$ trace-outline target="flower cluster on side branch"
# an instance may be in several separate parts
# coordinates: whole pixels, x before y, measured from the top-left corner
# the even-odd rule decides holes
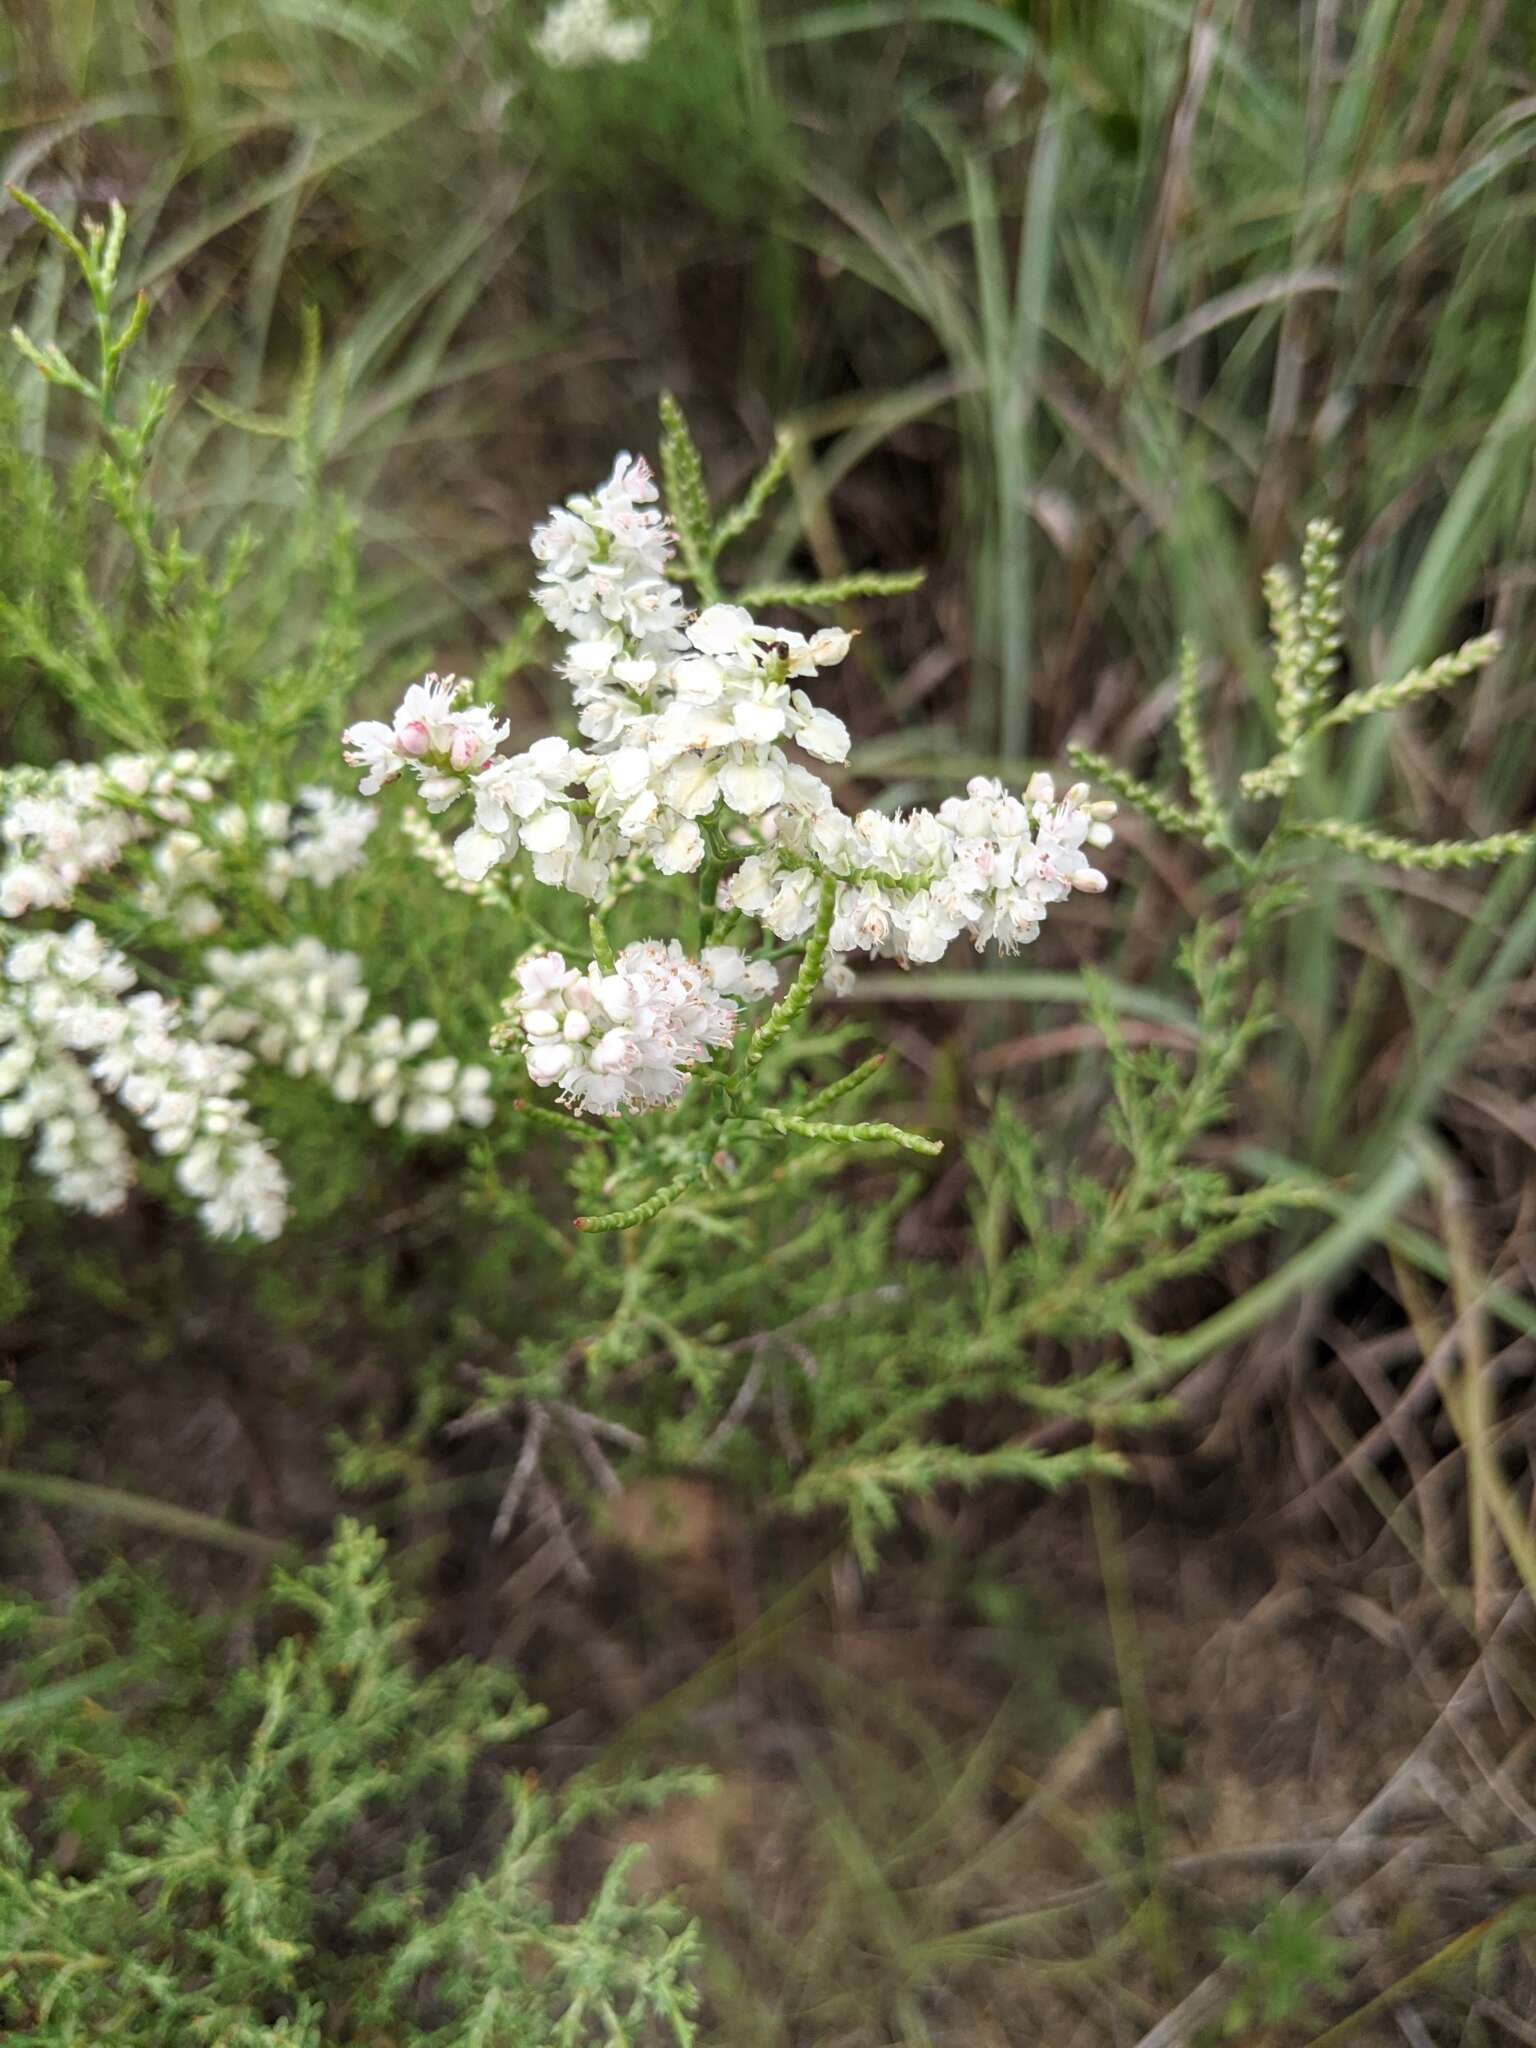
[[[417,1136],[485,1126],[492,1116],[490,1070],[438,1051],[436,1020],[373,1017],[361,961],[308,935],[289,945],[201,948],[226,925],[231,888],[238,876],[275,904],[299,884],[322,892],[362,868],[377,809],[321,786],[301,786],[293,800],[234,801],[229,757],[183,749],[165,756],[116,754],[99,763],[10,770],[0,782],[0,917],[19,929],[0,951],[0,1135],[29,1145],[33,1165],[60,1205],[102,1216],[120,1211],[139,1178],[124,1117],[173,1168],[173,1179],[212,1237],[273,1239],[289,1216],[288,1182],[245,1097],[246,1078],[257,1064],[320,1081],[337,1100],[366,1104],[376,1122]],[[140,985],[141,968],[86,914],[61,929],[50,918],[83,909],[87,894],[120,925],[162,934],[173,951],[191,947],[195,985],[181,1003]]]

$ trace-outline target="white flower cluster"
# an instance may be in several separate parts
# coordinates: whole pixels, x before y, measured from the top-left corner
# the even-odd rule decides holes
[[[32,1166],[51,1186],[60,1205],[101,1217],[121,1209],[136,1179],[132,1155],[123,1131],[108,1113],[78,1060],[60,1050],[48,1034],[33,1027],[23,1011],[9,1002],[0,1008],[0,1135],[15,1141],[34,1140]]]
[[[390,724],[368,720],[350,727],[343,736],[344,757],[348,764],[366,769],[360,792],[371,796],[408,769],[415,773],[428,810],[443,811],[466,787],[464,776],[486,764],[510,729],[486,710],[463,702],[472,685],[462,679],[429,674],[422,682],[409,687]]]
[[[269,893],[280,898],[294,880],[325,889],[363,867],[367,840],[378,819],[374,809],[322,786],[301,788],[292,807],[280,804],[260,807],[261,812],[284,813],[280,829],[266,834],[270,844],[264,860],[264,882]]]
[[[645,55],[651,41],[651,25],[647,20],[617,17],[607,0],[558,0],[548,11],[533,40],[534,50],[548,66],[564,69],[583,68],[602,63],[630,63]]]
[[[309,936],[290,946],[271,945],[240,952],[211,948],[204,963],[211,980],[191,999],[190,1014],[203,1038],[247,1045],[257,1058],[296,1077],[315,1076],[342,1102],[366,1104],[378,1125],[396,1124],[412,1134],[437,1134],[458,1125],[485,1126],[491,1119],[490,1072],[482,1065],[463,1063],[451,1055],[428,1056],[440,1030],[432,1018],[406,1022],[391,1014],[366,1024],[369,996],[357,955],[330,951]]]
[[[211,802],[217,780],[229,770],[226,758],[183,749],[163,759],[123,754],[97,764],[65,763],[49,771],[17,770],[6,776],[0,795],[0,838],[5,850],[0,872],[0,918],[17,919],[37,910],[66,909],[87,878],[115,867],[129,846],[167,828],[184,828],[192,822],[195,805]]]
[[[1082,847],[1109,843],[1114,805],[1089,803],[1086,785],[1073,785],[1059,800],[1048,774],[1033,778],[1021,800],[987,778],[972,779],[965,797],[947,799],[939,808],[892,815],[867,810],[852,819],[831,806],[814,816],[784,816],[771,847],[746,858],[723,886],[723,900],[787,942],[805,934],[814,922],[823,874],[839,878],[829,945],[837,954],[861,950],[917,963],[937,962],[957,938],[968,933],[978,948],[991,940],[1005,953],[1036,939],[1049,906],[1076,890],[1102,892],[1107,880],[1089,862]]]
[[[133,1165],[123,1136],[100,1104],[98,1088],[112,1095],[145,1130],[156,1153],[177,1160],[176,1181],[198,1203],[205,1226],[215,1237],[276,1237],[286,1218],[286,1182],[238,1092],[251,1057],[233,1047],[205,1041],[187,1031],[179,1007],[153,991],[134,991],[134,972],[122,954],[107,946],[94,924],[82,919],[66,933],[47,932],[18,940],[4,954],[5,1002],[0,1005],[0,1133],[13,1138],[37,1137],[34,1165],[50,1180],[59,1201],[101,1215],[120,1207],[133,1181]]]
[[[146,869],[135,900],[146,913],[169,919],[189,938],[205,937],[223,922],[216,897],[227,880],[227,863],[237,848],[256,848],[263,888],[279,899],[295,880],[326,887],[361,867],[377,815],[370,806],[320,787],[302,788],[293,804],[271,800],[251,807],[214,803],[217,784],[231,769],[228,757],[182,749],[166,757],[117,755],[100,764],[65,763],[49,771],[17,770],[5,778],[0,823],[6,858],[0,869],[0,916],[16,920],[36,911],[69,909],[82,884],[117,867],[130,847],[146,847]]]
[[[301,788],[294,804],[270,799],[248,808],[229,803],[207,813],[204,835],[186,828],[166,832],[148,854],[149,875],[138,897],[144,910],[173,922],[185,938],[204,938],[221,928],[224,918],[217,899],[229,882],[231,864],[242,855],[257,864],[261,886],[273,899],[281,900],[295,881],[326,888],[363,866],[367,839],[378,819],[371,807],[321,787]]]
[[[369,795],[410,768],[430,811],[442,810],[467,790],[474,796],[475,822],[455,843],[459,874],[473,882],[526,848],[538,879],[594,899],[608,886],[616,861],[639,852],[664,875],[696,871],[706,856],[705,817],[747,827],[778,811],[815,814],[833,801],[824,782],[785,756],[784,741],[830,763],[846,759],[850,739],[843,723],[794,685],[845,658],[852,635],[832,628],[812,636],[760,626],[742,606],[715,605],[688,622],[680,592],[664,574],[674,549],[648,465],[624,454],[604,486],[559,508],[533,534],[533,551],[541,566],[536,600],[571,643],[562,672],[570,683],[587,752],[551,736],[512,758],[495,754],[507,728],[486,710],[463,701],[466,684],[430,677],[410,688],[391,723],[360,722],[342,736],[346,760],[366,771],[360,789]]]
[[[527,1070],[535,1084],[557,1086],[571,1108],[609,1116],[670,1106],[682,1096],[691,1070],[733,1040],[740,1002],[773,992],[775,977],[767,963],[749,963],[735,947],[706,947],[700,962],[689,960],[676,940],[635,942],[618,953],[610,972],[594,962],[584,969],[568,966],[559,952],[538,953],[524,960],[516,971],[517,989],[507,1008],[523,1038]]]
[[[132,1148],[101,1098],[114,1097],[168,1159],[212,1235],[274,1237],[287,1219],[286,1182],[240,1097],[242,1079],[257,1058],[321,1078],[339,1100],[367,1103],[376,1121],[422,1135],[490,1121],[489,1070],[432,1052],[436,1022],[365,1017],[370,1002],[355,955],[329,953],[314,939],[242,953],[213,949],[206,962],[212,981],[181,1006],[135,986],[135,969],[84,919],[66,933],[48,931],[19,939],[0,955],[0,1136],[33,1141],[33,1163],[64,1205],[104,1215],[121,1207],[136,1179]],[[174,924],[183,938],[200,941],[221,928],[221,899],[238,873],[278,900],[297,882],[325,888],[361,866],[378,814],[373,806],[319,787],[301,788],[292,802],[231,803],[218,790],[232,765],[226,757],[184,750],[163,758],[119,754],[100,764],[13,771],[0,778],[0,915],[11,918],[70,909],[84,885],[139,856],[117,891],[138,913]],[[495,726],[477,766],[506,730]]]
[[[552,736],[511,757],[498,752],[508,728],[452,678],[413,684],[391,723],[362,722],[342,735],[346,760],[364,771],[364,795],[411,770],[432,813],[469,796],[474,818],[453,842],[455,873],[472,889],[524,850],[538,879],[594,900],[615,886],[619,865],[640,860],[665,877],[706,869],[706,911],[751,918],[785,944],[811,933],[828,879],[836,885],[823,981],[844,994],[852,984],[844,956],[859,951],[921,964],[938,960],[960,936],[1010,952],[1036,938],[1051,905],[1106,884],[1085,850],[1110,844],[1115,805],[1091,802],[1084,784],[1058,795],[1049,775],[1035,776],[1021,797],[982,777],[932,811],[844,813],[824,780],[785,749],[831,764],[846,760],[850,737],[841,719],[814,704],[803,685],[847,656],[852,635],[834,627],[809,636],[759,624],[743,606],[717,603],[690,617],[669,568],[675,548],[647,463],[622,454],[604,484],[557,507],[532,535],[539,606],[568,643],[560,671],[571,688],[582,747]],[[528,1071],[581,1107],[634,1107],[675,1099],[690,1059],[651,1058],[646,1028],[631,1029],[621,993],[595,966],[579,973],[554,956],[527,971],[588,992],[562,1005],[517,998],[530,1017]]]

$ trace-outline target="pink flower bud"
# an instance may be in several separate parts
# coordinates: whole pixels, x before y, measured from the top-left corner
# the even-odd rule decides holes
[[[398,729],[395,741],[400,752],[412,758],[424,758],[431,750],[431,737],[429,729],[424,721],[414,719]]]

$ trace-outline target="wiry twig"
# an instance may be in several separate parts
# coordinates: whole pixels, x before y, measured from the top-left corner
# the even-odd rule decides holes
[[[598,1437],[606,1439],[628,1449],[641,1450],[648,1448],[648,1439],[638,1432],[613,1420],[576,1407],[562,1400],[555,1399],[548,1402],[550,1410],[563,1421],[573,1425],[579,1424]]]
[[[601,1490],[611,1498],[623,1493],[623,1485],[599,1445],[593,1417],[562,1402],[558,1407],[558,1412],[581,1457]]]
[[[582,1409],[562,1399],[525,1397],[521,1402],[526,1424],[518,1456],[492,1525],[491,1542],[497,1547],[507,1539],[534,1483],[548,1496],[545,1508],[557,1498],[539,1464],[552,1417],[565,1430],[601,1491],[610,1498],[623,1492],[623,1483],[601,1447],[600,1438],[627,1450],[645,1450],[648,1439],[627,1426]],[[443,1435],[456,1439],[509,1421],[509,1402],[475,1408],[445,1425]],[[558,1512],[556,1518],[566,1569],[584,1585],[589,1580],[570,1568],[575,1546]]]
[[[782,1372],[775,1372],[772,1378],[770,1394],[775,1430],[784,1454],[792,1466],[799,1467],[804,1461],[804,1452],[792,1424],[788,1389],[785,1376]]]
[[[821,1367],[812,1350],[788,1332],[818,1317],[813,1312],[773,1331],[762,1332],[725,1348],[731,1350],[750,1348],[753,1361],[728,1409],[705,1443],[706,1456],[720,1450],[747,1417],[760,1391],[765,1374],[771,1373],[770,1392],[775,1429],[782,1448],[792,1464],[803,1463],[803,1452],[791,1423],[788,1390],[783,1371],[770,1366],[774,1352],[787,1353],[800,1367],[807,1380],[816,1380]],[[876,1292],[901,1292],[897,1289]]]
[[[549,1532],[571,1580],[580,1588],[585,1589],[592,1584],[592,1574],[570,1535],[558,1498],[548,1480],[540,1472],[535,1481],[533,1504],[536,1517]]]
[[[531,1401],[527,1404],[527,1420],[523,1442],[512,1476],[499,1504],[491,1534],[492,1546],[498,1546],[505,1540],[515,1521],[524,1496],[537,1470],[542,1443],[548,1427],[548,1415],[542,1404]]]
[[[706,1457],[720,1449],[745,1419],[755,1400],[767,1368],[769,1340],[765,1335],[754,1340],[752,1362],[726,1412],[704,1443]]]

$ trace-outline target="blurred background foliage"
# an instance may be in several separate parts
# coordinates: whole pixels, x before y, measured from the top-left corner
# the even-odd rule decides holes
[[[61,1616],[117,1550],[157,1560],[191,1609],[229,1599],[228,1531],[313,1547],[347,1500],[386,1530],[434,1654],[516,1662],[552,1711],[538,1763],[557,1777],[609,1754],[714,1768],[716,1788],[627,1837],[705,1919],[705,2037],[734,2043],[1504,2041],[1530,2039],[1530,1536],[1536,912],[1528,858],[1488,877],[1332,867],[1286,912],[1256,961],[1273,1015],[1177,1170],[1275,1197],[1275,1225],[1135,1302],[1176,1366],[1095,1414],[1093,1374],[1126,1364],[1131,1311],[1070,1248],[1125,1175],[1104,1120],[1111,1073],[1177,1097],[1205,1016],[1175,958],[1194,921],[1239,922],[1230,870],[1128,817],[1110,892],[1019,961],[865,977],[851,1027],[895,1051],[897,1103],[957,1141],[932,1177],[792,1178],[700,1280],[693,1240],[567,1250],[543,1155],[502,1131],[465,1162],[362,1143],[340,1111],[273,1102],[304,1208],[281,1257],[210,1254],[153,1208],[89,1229],[31,1205],[9,1369],[6,1566]],[[426,665],[497,682],[520,738],[554,723],[561,698],[526,610],[528,526],[624,447],[652,447],[658,394],[679,393],[723,503],[790,432],[790,488],[734,567],[739,584],[925,564],[921,593],[846,616],[863,631],[838,707],[857,735],[845,800],[933,801],[969,772],[1022,776],[1078,743],[1176,788],[1179,639],[1202,645],[1204,742],[1224,782],[1266,755],[1263,573],[1325,515],[1345,534],[1347,683],[1374,683],[1492,627],[1504,649],[1463,695],[1347,734],[1306,793],[1315,810],[1434,839],[1524,826],[1535,816],[1536,14],[1503,0],[652,1],[653,46],[637,65],[557,74],[531,54],[541,9],[484,0],[15,0],[0,29],[4,175],[67,217],[129,206],[126,280],[151,306],[139,366],[173,391],[144,482],[167,532],[206,565],[251,548],[219,619],[220,701],[260,734],[261,677],[315,683],[269,760],[330,774],[332,709],[376,710]],[[0,728],[7,762],[86,753],[95,736],[35,648],[85,644],[82,573],[123,670],[184,695],[196,612],[155,617],[89,480],[91,422],[16,358],[9,366],[0,523]],[[476,964],[462,904],[397,869],[361,883],[336,938],[365,952],[377,986],[479,1024],[501,963]],[[0,210],[0,318],[75,349],[88,313],[21,208]],[[490,1541],[538,1413],[549,1501]],[[1048,1504],[1019,1484],[1053,1454],[1129,1472]],[[1086,1278],[1054,1324],[1033,1310],[1062,1261]],[[289,418],[319,323],[301,437],[262,430]],[[588,1322],[607,1336],[571,1376],[570,1345]],[[652,1372],[659,1353],[691,1391],[678,1408]],[[596,1409],[652,1446],[591,1434]]]

